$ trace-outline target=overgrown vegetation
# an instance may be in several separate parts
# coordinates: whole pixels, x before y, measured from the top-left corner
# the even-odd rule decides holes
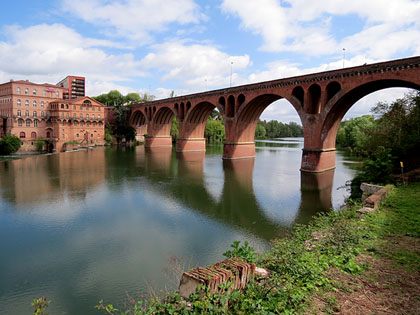
[[[396,188],[386,200],[382,209],[361,219],[355,208],[337,212],[333,211],[316,216],[308,226],[297,226],[289,236],[272,242],[272,248],[269,252],[254,256],[252,249],[246,244],[242,247],[238,241],[234,243],[231,250],[225,253],[226,257],[238,256],[251,261],[255,259],[257,265],[270,270],[270,278],[252,280],[243,292],[235,290],[229,294],[227,289],[219,294],[209,295],[207,290],[202,288],[187,301],[182,301],[177,293],[171,293],[163,299],[155,298],[145,301],[137,301],[130,310],[119,312],[114,306],[104,305],[102,301],[97,307],[111,314],[257,314],[304,314],[311,306],[311,298],[316,294],[322,295],[326,292],[333,292],[342,285],[328,276],[328,272],[333,269],[349,275],[359,275],[370,267],[365,263],[357,261],[359,254],[386,255],[381,249],[381,245],[386,237],[401,235],[420,238],[420,182],[404,187]],[[408,267],[412,270],[419,270],[420,254],[415,251],[401,250],[386,254],[398,265]],[[325,297],[332,311],[339,311],[339,305],[334,297]]]
[[[41,153],[43,152],[45,147],[47,143],[47,141],[45,139],[41,138],[37,138],[35,141],[36,152],[37,150],[40,154]]]
[[[0,154],[3,155],[9,155],[16,152],[20,149],[22,143],[18,137],[12,134],[5,134],[0,140]]]
[[[397,100],[391,104],[385,103],[378,103],[372,110],[373,115],[368,115],[341,122],[337,135],[337,145],[340,147],[346,147],[356,154],[366,159],[352,184],[352,198],[358,197],[361,192],[357,189],[361,182],[365,182],[377,184],[385,184],[394,182],[391,173],[401,173],[400,162],[403,162],[404,170],[407,171],[420,167],[420,160],[417,153],[420,152],[420,92],[407,94],[404,98]]]

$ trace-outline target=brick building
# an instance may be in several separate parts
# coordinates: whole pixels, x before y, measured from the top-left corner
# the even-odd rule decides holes
[[[64,143],[77,141],[83,144],[104,144],[104,105],[88,97],[84,96],[75,98],[70,94],[73,98],[67,99],[63,98],[68,89],[63,87],[46,83],[38,84],[23,80],[17,81],[11,81],[0,85],[0,137],[7,133],[13,134],[19,137],[22,142],[21,153],[35,151],[34,140],[38,138],[50,139],[56,150],[60,151]]]

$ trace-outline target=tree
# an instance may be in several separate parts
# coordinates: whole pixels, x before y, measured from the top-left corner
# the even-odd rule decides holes
[[[137,103],[141,101],[141,98],[139,94],[137,93],[128,93],[124,98],[124,103],[127,104],[132,104]]]
[[[121,143],[124,138],[127,142],[135,140],[136,132],[134,127],[130,126],[129,121],[130,108],[126,105],[140,101],[140,95],[136,93],[130,93],[124,96],[117,90],[113,90],[106,94],[102,94],[93,98],[113,108],[114,113],[115,121],[111,128],[113,134],[117,140],[118,143]]]
[[[0,153],[6,155],[8,155],[16,152],[20,149],[21,145],[22,144],[20,140],[17,136],[10,134],[5,134],[0,140]]]
[[[259,122],[256,127],[255,134],[255,138],[258,139],[265,139],[266,137],[266,130],[263,125]]]

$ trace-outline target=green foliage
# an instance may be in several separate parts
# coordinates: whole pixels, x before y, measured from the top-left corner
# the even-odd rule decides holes
[[[379,151],[379,147],[384,147],[390,150],[390,154],[394,157],[394,171],[398,171],[398,162],[403,161],[407,171],[419,167],[420,167],[420,161],[417,157],[417,153],[420,149],[420,92],[407,94],[404,98],[397,100],[391,104],[380,102],[371,111],[378,118],[376,119],[372,116],[364,116],[346,121],[342,122],[337,134],[337,145],[341,147],[348,147],[358,155],[369,158],[375,155]]]
[[[45,139],[41,138],[37,138],[35,141],[35,146],[37,151],[41,153],[44,151],[45,146],[47,143],[47,141]]]
[[[342,122],[338,131],[336,141],[337,145],[341,147],[346,147],[351,148],[358,154],[364,154],[369,143],[370,139],[370,134],[374,127],[374,117],[371,115],[367,115],[360,117],[351,119],[347,121]]]
[[[171,136],[173,141],[177,141],[175,140],[177,139],[179,134],[178,125],[178,121],[176,117],[174,117],[171,124],[170,134]]]
[[[19,150],[22,144],[20,140],[17,136],[10,134],[5,134],[0,140],[0,154],[8,155],[14,153]]]
[[[228,258],[237,257],[243,258],[246,261],[251,262],[255,262],[256,257],[254,248],[253,248],[249,246],[247,241],[245,241],[243,246],[238,246],[240,245],[240,241],[234,241],[231,245],[232,250],[227,251],[222,255]]]
[[[255,138],[258,139],[265,139],[266,137],[266,130],[263,125],[259,122],[256,127],[255,134]]]
[[[35,298],[32,303],[32,307],[34,308],[34,315],[47,315],[47,313],[45,313],[45,311],[50,303],[44,295],[43,297],[39,298]]]
[[[116,138],[118,143],[121,143],[124,138],[126,142],[135,141],[136,131],[134,127],[130,126],[129,121],[130,108],[127,105],[141,101],[150,101],[154,99],[154,96],[146,94],[146,93],[142,96],[136,93],[130,93],[124,96],[117,90],[113,90],[106,94],[102,94],[94,98],[94,99],[112,107],[114,111],[115,121],[111,127],[112,133]],[[112,142],[112,137],[108,136],[108,140],[106,137],[107,144],[108,143]]]
[[[111,144],[112,144],[113,140],[112,135],[111,127],[108,123],[105,127],[105,140],[108,145]]]
[[[222,142],[224,141],[226,136],[225,131],[225,129],[222,121],[209,118],[207,121],[204,133],[204,136],[208,142],[213,143]]]
[[[259,121],[256,127],[255,136],[256,139],[274,138],[291,137],[303,137],[303,128],[299,125],[294,122],[284,124],[276,120],[272,120],[268,122],[264,121]]]

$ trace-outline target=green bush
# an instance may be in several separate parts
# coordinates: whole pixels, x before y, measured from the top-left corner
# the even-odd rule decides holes
[[[8,155],[14,153],[19,150],[22,144],[20,140],[17,136],[11,134],[7,134],[1,138],[0,141],[0,154]]]
[[[36,150],[41,153],[41,151],[42,153],[47,142],[45,139],[43,139],[39,138],[41,139],[36,139],[35,142]]]

